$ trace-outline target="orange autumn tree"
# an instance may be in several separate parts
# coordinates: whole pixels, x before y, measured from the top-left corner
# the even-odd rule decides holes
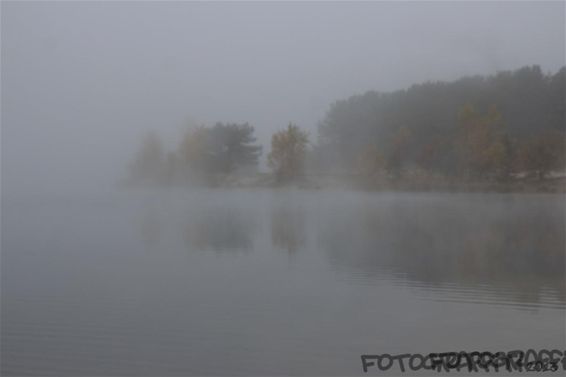
[[[308,142],[308,134],[295,125],[290,123],[287,128],[274,134],[271,141],[271,151],[268,156],[268,165],[273,171],[278,181],[286,181],[295,179],[304,173],[304,166]]]
[[[498,178],[502,178],[510,173],[511,144],[505,130],[504,124],[500,113],[493,105],[485,115],[480,113],[470,104],[463,106],[458,115],[459,125],[459,134],[456,141],[460,159],[460,165],[465,176],[485,179]]]

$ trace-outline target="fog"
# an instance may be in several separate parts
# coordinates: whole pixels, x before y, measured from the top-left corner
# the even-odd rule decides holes
[[[32,197],[24,201],[7,201],[2,207],[2,306],[1,375],[74,376],[302,375],[363,375],[359,355],[373,353],[437,352],[487,350],[491,352],[533,348],[565,350],[564,212],[562,195],[439,194],[363,193],[348,191],[235,190],[231,192],[211,190],[179,191],[146,190],[99,196]],[[399,375],[397,367],[383,374]]]
[[[538,360],[551,371],[566,367],[566,252],[566,147],[565,2],[265,2],[1,2],[1,153],[0,374],[49,376],[186,375],[350,375],[364,373],[360,361],[367,354],[508,351],[546,348],[557,351],[562,361]]]
[[[248,122],[255,127],[258,139],[267,153],[271,134],[291,121],[310,131],[316,140],[316,126],[333,101],[370,90],[391,91],[429,80],[451,80],[465,75],[488,74],[533,64],[555,73],[564,63],[564,3],[558,2],[408,3],[263,3],[113,2],[1,2],[2,192],[61,192],[66,189],[111,188],[121,176],[146,130],[157,130],[171,144],[190,125],[217,122]],[[265,171],[265,152],[259,163]]]

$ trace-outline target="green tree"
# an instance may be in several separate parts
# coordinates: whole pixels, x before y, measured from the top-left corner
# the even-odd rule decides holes
[[[192,175],[229,174],[241,167],[256,166],[262,150],[261,146],[255,145],[254,128],[247,123],[241,124],[228,124],[218,123],[212,127],[201,126],[188,131],[184,137],[179,148],[179,154],[188,173]]]
[[[294,179],[303,174],[304,170],[304,165],[308,142],[308,134],[295,125],[290,123],[287,128],[274,134],[271,141],[271,151],[268,156],[268,165],[274,172],[277,180],[281,181]]]
[[[257,141],[253,134],[255,129],[247,123],[241,124],[229,124],[217,123],[214,127],[209,130],[208,139],[208,143],[209,169],[214,172],[226,173],[230,173],[242,167],[252,167],[256,166],[263,147],[252,144]]]

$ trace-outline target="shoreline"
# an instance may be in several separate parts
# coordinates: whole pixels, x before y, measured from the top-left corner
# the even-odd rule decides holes
[[[426,178],[372,179],[374,180],[363,179],[359,176],[351,175],[306,175],[292,181],[284,182],[277,182],[273,175],[266,173],[258,173],[257,175],[243,176],[216,176],[205,183],[195,184],[185,184],[157,185],[161,187],[227,189],[282,189],[289,188],[301,190],[313,190],[344,189],[365,192],[419,192],[442,193],[537,193],[566,194],[566,177],[553,177],[540,180],[528,178],[516,178],[512,180],[503,182],[493,181],[460,181],[441,178],[430,179]],[[133,187],[141,185],[130,185]]]

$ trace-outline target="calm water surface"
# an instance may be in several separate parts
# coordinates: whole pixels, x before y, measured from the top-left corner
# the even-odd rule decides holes
[[[2,212],[1,310],[1,371],[3,375],[256,375],[361,375],[361,353],[421,353],[466,350],[565,349],[565,227],[564,196],[555,195],[402,194],[338,192],[278,191],[231,192],[217,191],[189,192],[125,191],[102,195],[4,197]]]

